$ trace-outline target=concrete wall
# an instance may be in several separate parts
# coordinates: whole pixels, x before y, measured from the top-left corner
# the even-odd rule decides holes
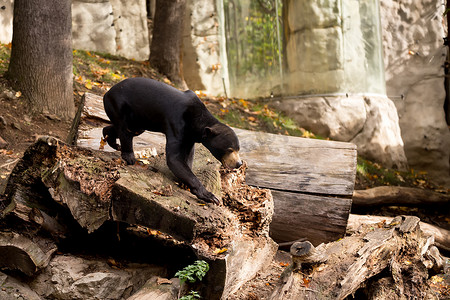
[[[441,0],[383,0],[381,4],[381,18],[383,30],[383,43],[387,93],[394,101],[398,111],[402,135],[405,146],[405,151],[409,164],[413,169],[427,171],[438,183],[450,185],[449,161],[450,157],[450,132],[445,120],[445,115],[443,106],[445,99],[444,76],[444,63],[447,53],[447,47],[443,45],[444,29],[445,20],[443,14],[445,6]]]
[[[6,44],[10,43],[12,39],[12,31],[13,9],[13,0],[0,0],[0,42]]]
[[[130,59],[143,60],[147,60],[149,56],[149,37],[147,25],[147,13],[145,0],[72,0],[72,20],[73,48],[78,49],[96,51],[119,55]],[[0,42],[5,43],[11,42],[12,36],[13,0],[0,0]]]
[[[96,51],[119,55],[130,59],[145,60],[149,59],[149,39],[147,23],[147,13],[145,0],[72,0],[73,48],[78,49]]]
[[[202,90],[211,95],[224,95],[224,88],[222,80],[222,67],[220,53],[220,42],[218,13],[215,0],[188,0],[187,4],[184,33],[183,34],[183,72],[185,80],[190,89],[197,90]]]

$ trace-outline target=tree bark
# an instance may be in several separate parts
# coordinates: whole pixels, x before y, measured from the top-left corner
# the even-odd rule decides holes
[[[71,16],[71,1],[67,0],[60,1],[54,0],[16,0],[14,6],[13,36],[11,58],[8,72],[8,76],[14,88],[20,91],[29,103],[32,111],[64,119],[72,119],[75,110],[72,92],[72,61]]]
[[[186,4],[186,0],[157,0],[156,5],[154,21],[153,37],[150,49],[150,64],[160,72],[165,75],[178,86],[182,88],[187,88],[182,75],[182,60],[181,56],[182,38],[184,15]]]

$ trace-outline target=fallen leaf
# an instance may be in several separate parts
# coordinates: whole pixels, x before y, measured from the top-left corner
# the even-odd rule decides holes
[[[214,250],[214,253],[217,254],[221,254],[229,250],[226,248],[221,248],[223,249],[218,248]]]
[[[310,287],[309,286],[311,280],[307,278],[303,278],[303,282],[302,286],[306,287]]]
[[[157,235],[161,235],[162,233],[161,231],[157,230],[147,229],[147,233],[150,235],[157,236]]]
[[[162,278],[158,277],[157,279],[157,283],[158,285],[165,284],[172,284],[172,281],[166,278]]]
[[[85,84],[85,87],[90,90],[91,90],[93,86],[92,85],[91,81],[89,80],[87,80]]]
[[[106,139],[105,140],[102,136],[100,142],[99,150],[103,150],[105,145],[107,144]]]

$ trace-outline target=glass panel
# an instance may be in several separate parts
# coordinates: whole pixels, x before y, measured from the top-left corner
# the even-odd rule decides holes
[[[266,97],[270,95],[305,95],[359,93],[368,93],[385,94],[384,70],[382,56],[379,7],[379,0],[223,0],[224,8],[225,37],[228,65],[229,89],[231,96],[248,98],[257,97]]]
[[[230,89],[229,89],[231,96],[249,98],[261,96],[269,96],[281,84],[280,65],[281,61],[281,43],[279,33],[280,27],[277,23],[281,17],[281,0],[223,0],[224,7],[225,33]]]

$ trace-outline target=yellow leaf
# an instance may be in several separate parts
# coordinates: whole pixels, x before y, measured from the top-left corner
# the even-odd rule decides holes
[[[113,73],[112,75],[113,79],[118,80],[122,79],[122,76],[121,76],[117,74]]]
[[[226,248],[218,249],[220,248],[218,248],[214,250],[214,253],[217,254],[221,254],[229,250]]]
[[[431,282],[435,284],[440,283],[444,281],[444,279],[438,275],[435,275],[431,277]]]
[[[90,90],[92,89],[92,83],[89,81],[88,80],[85,84],[85,87]]]
[[[245,108],[249,107],[248,106],[248,102],[247,101],[243,99],[239,99],[239,103]]]
[[[100,142],[99,150],[103,150],[105,145],[107,144],[106,139],[102,139],[104,138],[102,136]]]

